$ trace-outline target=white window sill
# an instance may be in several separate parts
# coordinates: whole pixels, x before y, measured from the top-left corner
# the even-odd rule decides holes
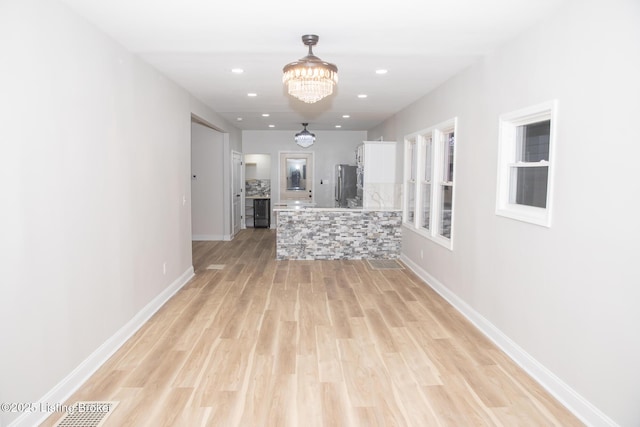
[[[506,207],[496,209],[496,215],[497,215],[532,224],[542,226],[549,228],[551,224],[550,218],[550,214],[548,209],[539,208],[527,206],[510,204]]]

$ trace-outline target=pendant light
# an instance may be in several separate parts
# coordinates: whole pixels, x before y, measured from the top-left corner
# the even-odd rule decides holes
[[[332,94],[334,88],[338,81],[337,66],[333,64],[323,61],[312,53],[312,47],[318,43],[319,36],[315,35],[304,35],[302,38],[303,43],[309,47],[308,55],[298,60],[288,64],[283,69],[283,82],[287,87],[288,93],[292,96],[306,103],[314,103]]]
[[[307,148],[313,144],[315,140],[315,135],[307,130],[308,123],[302,123],[304,129],[300,132],[295,135],[295,140],[298,145],[304,148]]]

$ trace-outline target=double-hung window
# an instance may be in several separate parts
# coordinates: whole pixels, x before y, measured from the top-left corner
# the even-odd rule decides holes
[[[556,102],[549,102],[500,116],[500,130],[496,214],[539,225],[550,226],[551,216],[551,201],[553,154],[556,118]]]
[[[416,140],[417,138],[414,137],[407,140],[406,144],[407,160],[409,172],[407,175],[406,184],[407,193],[405,221],[414,222],[416,215],[416,189],[417,171],[418,167],[417,163],[418,159],[418,148]]]
[[[456,125],[456,119],[448,121],[405,137],[405,195],[404,224],[411,229],[439,243],[452,250],[453,213],[454,201],[454,177]]]
[[[420,223],[421,228],[428,232],[431,226],[430,222],[431,216],[431,204],[432,182],[432,166],[433,138],[431,133],[422,136],[423,152],[423,166],[420,194],[421,192],[421,207],[422,207]]]
[[[440,207],[440,211],[438,229],[438,234],[443,237],[449,239],[451,238],[452,209],[453,205],[453,184],[454,162],[455,134],[453,128],[442,130],[439,140],[442,168],[439,172],[439,187],[440,195],[439,199]]]

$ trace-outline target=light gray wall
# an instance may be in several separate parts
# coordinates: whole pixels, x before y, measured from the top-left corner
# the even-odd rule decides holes
[[[224,240],[225,231],[224,214],[225,203],[223,187],[224,177],[224,141],[223,134],[212,129],[197,123],[191,123],[191,168],[192,236],[194,240]]]
[[[319,206],[334,206],[334,165],[341,163],[355,164],[355,155],[356,147],[366,139],[366,131],[314,131],[310,129],[316,136],[316,143],[307,149],[303,149],[295,143],[294,138],[296,131],[242,131],[243,149],[244,153],[265,153],[271,155],[271,171],[272,203],[279,200],[278,173],[279,161],[279,151],[291,151],[314,152],[315,167],[313,188],[316,202]],[[321,179],[324,184],[319,184]]]
[[[10,0],[0,3],[0,94],[0,191],[2,195],[0,221],[0,333],[2,337],[0,356],[0,402],[36,402],[50,392],[65,393],[56,387],[156,297],[191,270],[190,125],[192,111],[226,128],[231,145],[239,143],[241,135],[187,93],[55,0]],[[7,425],[20,414],[1,412],[0,425]]]
[[[583,406],[593,425],[606,425],[607,416],[622,426],[639,426],[640,361],[640,275],[637,265],[640,252],[640,228],[638,219],[640,187],[636,164],[640,154],[640,133],[637,123],[640,110],[640,6],[637,1],[576,1],[429,94],[368,134],[369,138],[402,139],[407,134],[458,116],[454,251],[450,251],[410,231],[404,230],[403,254],[489,322],[596,408],[592,413]],[[558,99],[556,171],[551,229],[495,216],[498,136],[498,115],[552,99]]]
[[[247,168],[249,164],[253,164],[252,168],[255,176],[251,176],[247,173],[246,179],[271,179],[271,156],[267,154],[245,154],[244,159],[244,163]]]
[[[226,152],[228,152],[230,159],[230,152],[233,151],[242,152],[242,131],[210,109],[206,105],[196,98],[190,95],[190,107],[193,117],[197,120],[203,121],[205,123],[210,127],[226,134],[226,144],[227,142]]]

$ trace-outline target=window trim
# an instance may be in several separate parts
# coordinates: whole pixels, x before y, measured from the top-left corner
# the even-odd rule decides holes
[[[422,134],[420,141],[422,153],[421,159],[422,168],[419,183],[419,187],[415,192],[420,194],[421,201],[420,208],[420,220],[416,224],[417,228],[421,230],[425,233],[430,234],[432,227],[431,220],[433,216],[431,212],[433,208],[431,205],[432,201],[432,194],[434,185],[433,180],[433,163],[434,149],[433,132],[427,132]],[[424,196],[424,189],[427,185],[429,188],[429,220],[426,228],[423,224],[424,208],[423,194]],[[427,162],[426,161],[427,151],[429,154],[429,168],[431,172],[427,178],[425,171]],[[427,150],[427,145],[430,145],[429,150]]]
[[[450,250],[453,250],[456,189],[458,135],[457,122],[457,117],[448,120],[422,130],[406,135],[404,139],[405,145],[404,196],[403,211],[403,226]],[[429,229],[422,227],[423,206],[422,191],[424,181],[426,146],[426,139],[431,137],[431,149],[430,204]],[[445,184],[453,187],[451,209],[450,238],[441,235],[439,225],[442,215],[441,209],[442,199],[440,187]],[[445,183],[443,179],[444,143],[444,134],[454,131],[455,139],[453,150],[453,172],[452,181]],[[408,221],[409,205],[408,188],[411,175],[411,160],[409,147],[412,142],[415,142],[417,161],[417,168],[413,194],[414,202],[414,216],[412,220]]]
[[[554,181],[556,135],[557,119],[557,99],[500,115],[498,126],[499,133],[497,182],[496,197],[496,215],[546,227],[551,227],[551,221]],[[546,208],[518,204],[509,202],[512,189],[510,173],[513,166],[522,167],[536,167],[547,166],[547,181]],[[516,162],[516,127],[550,120],[549,155],[548,161],[534,162]]]
[[[407,190],[412,183],[414,188],[413,195],[413,217],[412,221],[415,222],[418,208],[415,188],[419,182],[418,178],[421,170],[419,163],[420,155],[420,139],[418,135],[412,135],[405,138],[404,149],[404,178],[403,185],[405,194],[409,194]],[[403,201],[403,223],[410,223],[408,219],[410,211],[410,197],[405,197]],[[414,162],[414,158],[416,163],[415,176],[412,178]]]

